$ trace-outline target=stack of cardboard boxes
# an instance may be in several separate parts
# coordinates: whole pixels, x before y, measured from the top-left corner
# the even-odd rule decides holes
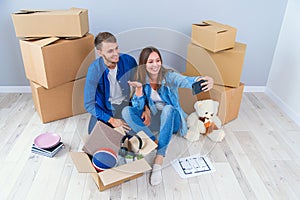
[[[32,95],[36,109],[43,123],[52,121],[68,117],[86,112],[84,108],[83,99],[85,79],[88,67],[95,58],[94,45],[93,46],[94,39],[93,35],[89,34],[88,12],[86,9],[74,8],[66,10],[23,10],[12,14],[13,23],[15,28],[16,36],[20,38],[20,44],[26,76],[30,81]]]
[[[218,114],[223,123],[224,124],[236,118],[237,118],[241,102],[244,85],[240,81],[246,48],[246,45],[235,41],[236,35],[236,29],[233,27],[212,21],[205,21],[199,24],[193,24],[192,29],[191,42],[188,46],[186,70],[185,75],[193,76],[206,75],[213,78],[215,84],[212,90],[198,94],[196,98],[186,98],[187,96],[191,96],[191,91],[181,89],[180,94],[184,97],[181,104],[184,110],[188,113],[194,112],[193,104],[197,100],[212,99],[219,102],[219,109]]]

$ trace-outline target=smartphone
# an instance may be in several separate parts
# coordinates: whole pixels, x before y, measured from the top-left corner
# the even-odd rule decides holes
[[[194,83],[193,83],[192,87],[193,95],[199,94],[199,93],[203,91],[202,88],[201,84],[207,81],[203,80],[199,80],[201,81],[198,81]]]

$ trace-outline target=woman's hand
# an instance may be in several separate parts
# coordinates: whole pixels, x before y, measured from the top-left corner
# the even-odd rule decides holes
[[[149,106],[145,106],[144,108],[144,112],[142,113],[141,118],[143,119],[143,123],[147,126],[149,126],[151,122],[151,116],[150,112],[151,112],[149,108],[147,107]]]
[[[197,81],[204,80],[206,81],[201,84],[202,88],[202,91],[203,89],[205,93],[206,92],[213,88],[214,81],[213,78],[212,78],[208,76],[203,76],[205,77],[199,77],[197,80]]]
[[[128,81],[128,84],[131,86],[135,88],[138,88],[142,87],[142,83],[141,83],[137,81]]]
[[[128,83],[131,87],[135,88],[135,92],[136,96],[142,96],[143,95],[142,86],[143,86],[142,83],[135,81],[128,81]]]

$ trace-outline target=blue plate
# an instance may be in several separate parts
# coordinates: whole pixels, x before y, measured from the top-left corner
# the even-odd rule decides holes
[[[92,159],[92,163],[95,168],[97,171],[101,171],[115,167],[117,164],[117,158],[116,153],[112,150],[107,148],[104,148],[100,149],[94,153]]]

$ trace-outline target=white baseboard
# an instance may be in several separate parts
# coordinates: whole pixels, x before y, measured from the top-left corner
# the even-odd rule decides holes
[[[288,105],[277,96],[273,91],[268,88],[267,88],[265,92],[266,95],[271,98],[282,111],[286,114],[299,126],[300,126],[300,118],[299,114],[298,114],[292,109],[291,109],[289,105]]]
[[[0,86],[0,93],[31,93],[31,89],[30,86]]]
[[[265,92],[266,88],[265,86],[245,86],[244,88],[244,92]]]

